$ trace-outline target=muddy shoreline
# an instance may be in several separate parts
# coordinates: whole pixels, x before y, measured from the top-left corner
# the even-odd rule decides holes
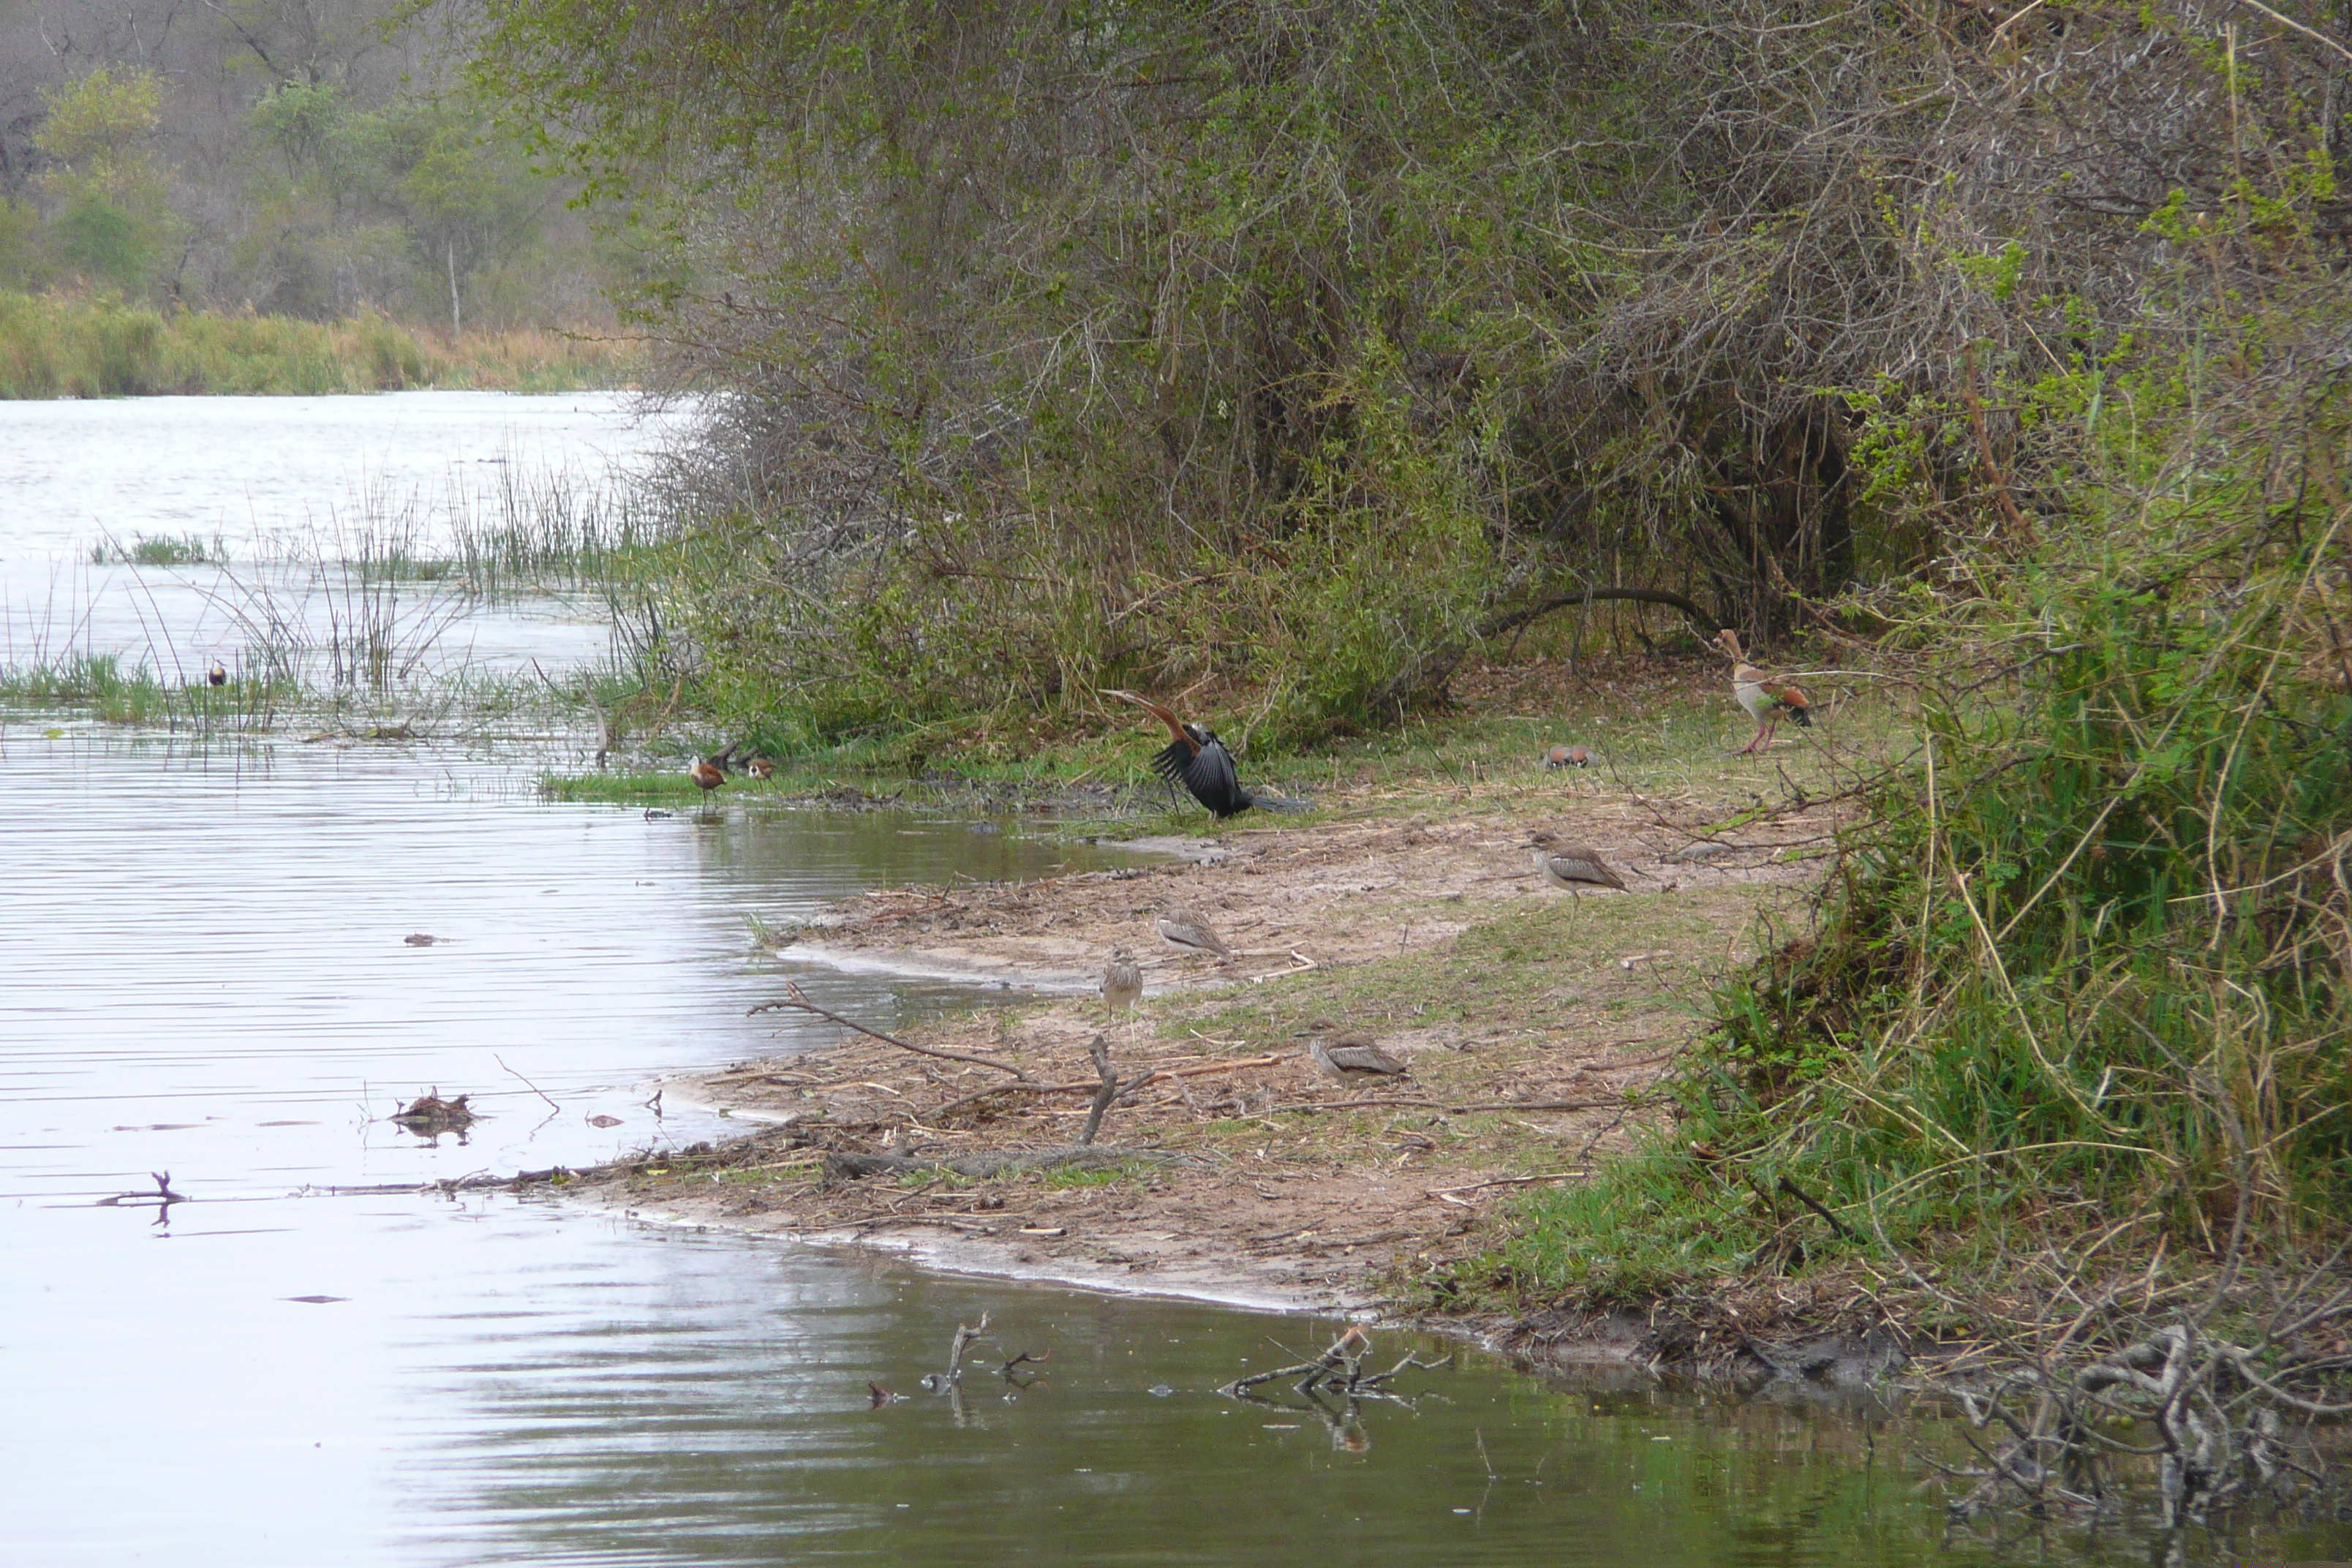
[[[860,894],[779,939],[785,961],[993,981],[1024,1000],[903,1027],[895,1044],[844,1027],[831,1045],[669,1082],[667,1091],[751,1124],[742,1138],[687,1154],[649,1155],[576,1176],[570,1193],[640,1218],[824,1245],[885,1248],[941,1270],[1306,1312],[1394,1315],[1453,1267],[1486,1250],[1514,1194],[1580,1175],[1664,1110],[1654,1089],[1694,1029],[1711,977],[1745,960],[1757,910],[1804,897],[1816,868],[1790,847],[1818,842],[1829,822],[1799,816],[1730,840],[1704,831],[1718,808],[1687,795],[1664,802],[1584,781],[1517,780],[1465,790],[1403,819],[1370,802],[1328,802],[1322,820],[1232,826],[1139,867],[1021,883],[899,888]],[[1729,1365],[1754,1353],[1734,1339],[1640,1318],[1510,1321],[1422,1311],[1420,1321],[1554,1363]],[[994,1155],[1034,1157],[1071,1144],[1100,1083],[1087,1046],[1099,1034],[1128,1091],[1109,1109],[1097,1143],[1125,1161],[965,1176],[944,1165]],[[1570,897],[1538,879],[1521,846],[1538,826],[1601,848],[1630,889]],[[1370,1034],[1411,1068],[1404,1079],[1335,1082],[1306,1058],[1301,1030],[1318,1019]],[[1220,928],[1235,956],[1221,965],[1178,954],[1154,939],[1154,913],[1171,905],[1197,911]],[[1114,944],[1143,960],[1146,997],[1133,1018],[1112,1018],[1092,986]],[[929,1165],[850,1177],[844,1158],[882,1155]]]

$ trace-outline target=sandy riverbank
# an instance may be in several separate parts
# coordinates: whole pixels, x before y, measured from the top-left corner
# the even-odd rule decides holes
[[[1328,798],[1318,821],[1245,820],[1156,865],[1020,884],[898,889],[853,899],[789,939],[799,956],[922,973],[982,974],[1033,994],[1026,1004],[936,1020],[902,1037],[929,1057],[846,1030],[831,1048],[741,1064],[671,1088],[757,1125],[744,1139],[700,1156],[634,1161],[583,1185],[596,1199],[652,1217],[768,1234],[900,1247],[940,1267],[1301,1310],[1375,1308],[1412,1279],[1481,1251],[1508,1194],[1536,1182],[1570,1180],[1657,1110],[1649,1091],[1694,1029],[1708,978],[1748,957],[1758,907],[1801,897],[1829,819],[1820,812],[1707,838],[1725,803],[1615,790],[1589,775],[1534,775],[1461,789],[1400,821],[1391,803]],[[827,1156],[881,1153],[941,1162],[1068,1146],[1098,1082],[1087,1046],[1104,1032],[1122,1079],[1157,1074],[1111,1110],[1097,1142],[1131,1163],[968,1178],[940,1171],[826,1177]],[[1411,1064],[1410,1079],[1334,1083],[1305,1059],[1298,1030],[1318,1017],[1368,1032]],[[1538,826],[1602,849],[1631,889],[1570,898],[1538,880],[1520,844]],[[1152,914],[1171,902],[1206,914],[1239,955],[1223,966],[1181,956],[1155,941]],[[1088,988],[1114,943],[1145,960],[1147,998],[1134,1021],[1111,1020]]]

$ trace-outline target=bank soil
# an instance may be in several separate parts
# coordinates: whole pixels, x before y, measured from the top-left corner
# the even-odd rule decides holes
[[[1573,1180],[1659,1110],[1652,1089],[1696,1029],[1711,978],[1750,957],[1759,907],[1794,904],[1815,875],[1832,823],[1821,808],[1712,834],[1725,809],[1685,792],[1667,800],[1541,774],[1418,802],[1326,796],[1321,820],[1263,819],[1127,868],[1025,883],[895,889],[853,899],[791,937],[781,956],[987,977],[1036,995],[1020,1004],[934,1019],[900,1033],[909,1050],[845,1028],[832,1047],[742,1064],[672,1088],[761,1127],[730,1145],[623,1163],[587,1184],[599,1197],[639,1213],[766,1234],[898,1246],[948,1267],[1135,1290],[1317,1309],[1367,1308],[1486,1246],[1511,1194],[1538,1184]],[[1336,1083],[1307,1059],[1299,1030],[1318,1019],[1364,1031],[1410,1065],[1408,1079]],[[1094,1163],[968,1175],[993,1155],[1034,1155],[1072,1146],[1101,1081],[1087,1047],[1101,1034],[1122,1084],[1144,1079],[1107,1113]],[[1538,826],[1601,849],[1630,889],[1569,895],[1539,881],[1523,841]],[[1236,954],[1222,965],[1180,955],[1157,941],[1153,915],[1171,904],[1206,916]],[[1113,1019],[1090,988],[1114,944],[1143,963],[1146,997],[1133,1019]],[[853,1177],[838,1157],[878,1152],[941,1164]]]

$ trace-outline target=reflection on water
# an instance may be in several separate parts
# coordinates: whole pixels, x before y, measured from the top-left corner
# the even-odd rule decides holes
[[[741,915],[788,916],[865,882],[1037,874],[1079,851],[899,815],[747,814],[741,802],[679,817],[537,802],[515,772],[461,755],[294,747],[203,757],[158,744],[8,738],[0,761],[15,822],[0,873],[0,1402],[11,1564],[320,1564],[899,1563],[1384,1563],[1900,1564],[2140,1561],[2144,1538],[2061,1531],[2030,1542],[1948,1542],[1911,1446],[1955,1442],[1874,1416],[1627,1389],[1559,1392],[1484,1357],[1398,1380],[1406,1402],[1315,1409],[1277,1386],[1262,1405],[1216,1397],[1219,1383],[1314,1353],[1332,1326],[1229,1310],[931,1277],[869,1258],[660,1230],[506,1195],[293,1197],[307,1184],[401,1181],[583,1161],[721,1125],[693,1114],[652,1120],[643,1075],[774,1048],[774,1018],[742,1016],[776,989],[776,962],[748,952]],[[376,1119],[424,1087],[475,1093],[490,1114],[467,1142],[420,1141]],[[908,1001],[871,975],[800,972],[828,1005],[882,1018]],[[924,1393],[958,1322],[992,1319],[960,1401]],[[195,1200],[172,1209],[93,1206],[160,1171]],[[1021,1351],[1046,1354],[1019,1388],[992,1370]],[[2352,1549],[2345,1532],[2287,1544]],[[869,1382],[909,1395],[876,1408]]]
[[[306,536],[335,510],[370,494],[422,504],[426,522],[446,522],[449,502],[488,492],[502,471],[567,474],[591,487],[615,474],[644,471],[677,424],[674,417],[639,418],[631,394],[530,395],[469,392],[415,392],[367,396],[287,397],[183,397],[0,403],[0,487],[11,502],[0,528],[0,566],[89,557],[90,544],[109,537],[127,545],[141,535],[226,539],[237,560]]]
[[[889,814],[748,813],[740,803],[650,820],[635,808],[541,805],[515,769],[427,749],[289,746],[205,753],[86,736],[0,742],[0,771],[20,833],[0,861],[0,908],[42,911],[0,943],[0,1136],[13,1143],[79,1139],[58,1163],[0,1159],[0,1195],[89,1196],[147,1186],[146,1173],[170,1168],[176,1189],[200,1198],[315,1183],[402,1181],[604,1159],[653,1137],[708,1134],[694,1119],[656,1125],[644,1106],[649,1074],[725,1063],[790,1043],[793,1016],[745,1016],[790,972],[833,1005],[889,1015],[892,993],[876,980],[783,963],[751,950],[745,918],[790,919],[877,880],[1018,876],[1112,863],[1102,851]],[[467,1141],[429,1145],[372,1117],[436,1086],[488,1113]]]

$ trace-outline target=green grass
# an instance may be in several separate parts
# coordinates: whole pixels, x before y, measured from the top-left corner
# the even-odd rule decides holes
[[[117,562],[128,564],[167,567],[224,563],[226,558],[225,546],[217,537],[208,542],[195,535],[169,536],[140,534],[129,547],[104,542],[91,546],[91,563],[103,565]]]
[[[452,343],[373,314],[327,323],[279,317],[165,310],[107,297],[0,291],[0,399],[99,397],[177,394],[317,395],[442,386],[551,392],[628,384],[635,373],[629,352],[617,344],[541,331],[478,334]]]
[[[1631,684],[1643,689],[1634,700],[1546,678],[1527,690],[1493,699],[1514,711],[1433,713],[1375,735],[1335,737],[1298,751],[1244,750],[1239,760],[1244,783],[1316,802],[1316,811],[1280,818],[1292,825],[1327,819],[1336,810],[1356,816],[1411,816],[1469,795],[1519,807],[1586,791],[1686,792],[1757,805],[1782,799],[1783,781],[1824,795],[1914,742],[1910,720],[1865,691],[1795,743],[1748,759],[1728,754],[1753,734],[1710,660],[1676,661]],[[921,805],[971,803],[978,793],[1085,814],[1087,791],[1110,792],[1097,806],[1118,815],[1101,830],[1114,833],[1214,835],[1262,827],[1275,818],[1251,812],[1220,825],[1151,773],[1148,763],[1166,740],[1155,724],[1130,721],[1126,710],[1106,710],[1099,728],[1072,731],[996,731],[985,722],[794,748],[751,746],[777,763],[774,780],[761,786],[730,773],[728,785],[805,797],[844,785]],[[547,776],[541,786],[549,798],[624,804],[659,801],[682,794],[686,752],[680,749],[677,774],[642,771]],[[1566,739],[1591,744],[1600,762],[1590,771],[1545,772],[1538,763],[1545,749]],[[698,755],[718,752],[733,737],[694,731],[689,719],[669,732],[694,738]],[[1231,743],[1242,733],[1221,711],[1202,714]]]
[[[1504,1237],[1457,1281],[1495,1304],[1628,1305],[1857,1263],[1885,1277],[1916,1258],[1990,1300],[2022,1258],[2078,1255],[2095,1269],[2209,1267],[2240,1245],[2281,1268],[2340,1239],[2352,1202],[2352,1074],[2334,858],[2352,828],[2351,700],[2325,681],[2298,679],[2275,651],[2307,566],[2293,557],[2230,602],[2164,624],[2103,579],[2055,585],[2031,624],[2058,652],[2032,661],[1998,701],[1969,689],[1929,701],[1926,733],[1936,756],[1887,777],[1844,842],[1816,928],[1731,978],[1712,999],[1713,1027],[1681,1063],[1675,1121],[1589,1182],[1518,1197]],[[1921,1316],[1948,1316],[1948,1304],[1921,1300]]]
[[[184,683],[165,679],[143,663],[126,671],[118,655],[79,653],[0,668],[0,708],[17,710],[61,709],[85,713],[100,722],[129,725],[226,722],[282,705],[289,694],[288,687],[240,677],[217,689],[198,680]]]

